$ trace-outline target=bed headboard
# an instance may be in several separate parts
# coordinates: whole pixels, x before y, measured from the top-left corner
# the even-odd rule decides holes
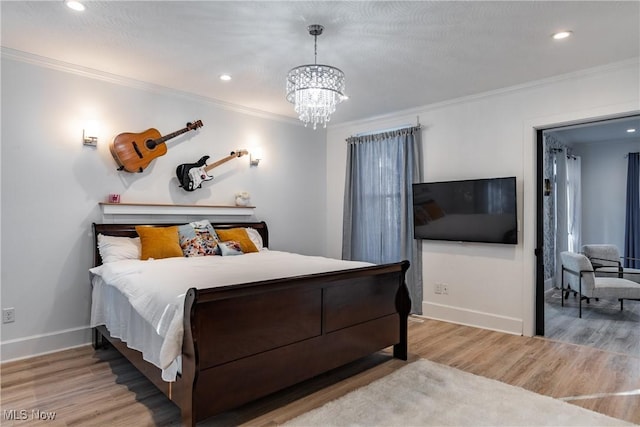
[[[102,261],[97,244],[97,238],[98,234],[123,237],[137,237],[138,235],[135,229],[136,226],[144,225],[149,226],[166,226],[183,225],[184,221],[180,223],[158,223],[136,224],[103,224],[93,223],[94,259],[94,266],[102,265]],[[262,237],[264,246],[268,247],[269,243],[268,236],[268,229],[265,221],[259,222],[217,223],[211,222],[212,226],[217,229],[223,229],[251,227],[257,230]]]

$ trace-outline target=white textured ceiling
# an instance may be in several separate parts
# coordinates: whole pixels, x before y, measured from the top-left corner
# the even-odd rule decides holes
[[[313,39],[305,30],[308,25],[317,23],[325,26],[325,33],[318,38],[318,62],[335,66],[345,71],[350,99],[339,106],[331,122],[337,123],[375,116],[519,84],[640,56],[640,1],[309,1],[90,1],[82,14],[69,9],[60,1],[28,2],[1,1],[1,42],[3,47],[179,90],[257,110],[294,117],[293,107],[285,100],[284,88],[287,71],[294,66],[313,62]],[[553,41],[549,35],[561,29],[572,29],[575,36],[562,42]],[[222,73],[230,73],[234,80],[224,83],[217,78]]]

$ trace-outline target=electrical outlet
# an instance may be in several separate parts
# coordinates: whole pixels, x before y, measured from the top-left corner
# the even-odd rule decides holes
[[[13,308],[4,308],[2,311],[2,323],[10,323],[15,322],[15,309]]]
[[[442,294],[442,285],[440,283],[436,283],[434,289],[435,294]]]
[[[447,295],[449,294],[449,285],[447,284],[442,284],[442,294]]]

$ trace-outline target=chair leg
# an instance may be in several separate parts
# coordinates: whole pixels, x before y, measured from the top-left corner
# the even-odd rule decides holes
[[[574,299],[577,295],[577,292],[575,291],[571,291],[573,290],[570,289],[566,290],[566,291],[564,299],[568,299],[569,295],[573,292]]]
[[[580,295],[579,302],[579,318],[581,318],[582,308],[581,301],[582,303],[582,298]]]
[[[623,308],[623,300],[621,297],[620,302],[620,309],[622,312]]]
[[[579,298],[578,296],[579,304],[579,318],[581,318],[582,308],[581,301],[582,303],[582,295],[581,276],[579,279]]]
[[[561,279],[561,288],[560,286],[561,293],[561,305],[563,308],[564,304],[565,295],[564,286],[564,266],[562,266]]]

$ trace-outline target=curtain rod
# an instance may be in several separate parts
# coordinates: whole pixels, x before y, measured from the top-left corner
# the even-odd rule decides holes
[[[407,124],[397,127],[378,130],[367,132],[359,133],[346,139],[348,143],[350,138],[368,137],[376,135],[382,135],[395,132],[400,131],[406,130],[421,129],[421,125],[414,126]]]
[[[383,134],[400,130],[416,128],[421,129],[420,119],[418,114],[416,117],[416,126],[412,126],[411,124],[406,124],[399,126],[391,128],[359,133],[348,138],[353,138],[369,136],[374,135]],[[347,138],[347,142],[349,142],[348,140]]]

